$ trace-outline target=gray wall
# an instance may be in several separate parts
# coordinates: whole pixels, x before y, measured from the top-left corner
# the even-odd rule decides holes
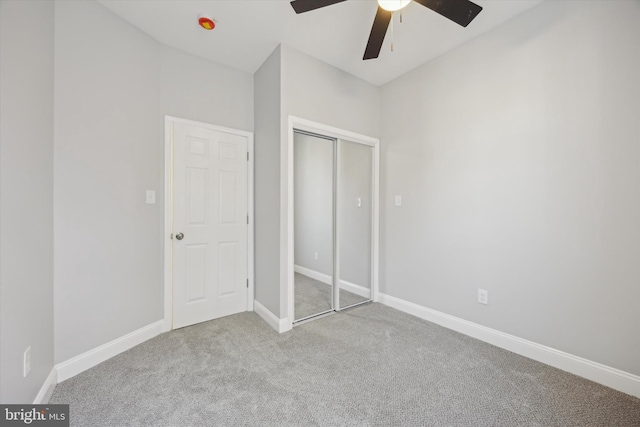
[[[334,141],[304,134],[294,133],[294,264],[329,276],[333,276],[333,209]],[[318,260],[314,259],[317,252]]]
[[[254,143],[255,162],[254,169],[255,255],[255,299],[275,315],[281,317],[280,290],[281,285],[280,270],[280,154],[281,79],[280,47],[278,47],[263,64],[254,76],[254,120],[255,124]]]
[[[640,374],[640,261],[640,78],[640,3],[636,1],[586,1],[582,2],[547,2],[490,32],[382,87],[383,146],[382,161],[382,251],[381,292],[635,374]],[[477,288],[489,290],[489,306],[477,304]],[[393,195],[403,195],[403,207],[393,207]]]
[[[55,234],[55,361],[61,362],[163,318],[162,249],[163,128],[160,112],[160,45],[95,2],[56,2],[55,89],[55,166],[54,181],[55,195],[54,212]],[[145,205],[146,189],[157,190],[158,204]]]
[[[53,61],[54,7],[52,2],[2,1],[0,6],[0,135],[0,403],[32,403],[52,368],[54,359],[53,322],[53,105]],[[29,345],[32,350],[32,368],[27,377],[23,377],[23,353]]]
[[[283,111],[282,124],[286,130],[288,115],[292,115],[342,129],[374,137],[380,136],[380,92],[379,88],[352,75],[283,44],[281,48],[282,64],[282,107]],[[287,137],[286,132],[282,138]]]
[[[161,110],[162,114],[204,122],[240,130],[253,131],[253,74],[242,72],[189,54],[166,46],[161,46]]]
[[[234,70],[161,45],[96,2],[56,2],[55,89],[55,345],[56,362],[61,362],[163,318],[163,260],[164,114],[250,131],[253,129],[253,78],[250,74]],[[156,190],[156,205],[145,205],[146,189]]]

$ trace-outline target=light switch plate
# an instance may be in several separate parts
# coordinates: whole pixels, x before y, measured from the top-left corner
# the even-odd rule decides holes
[[[402,206],[402,196],[400,195],[396,195],[395,198],[395,206],[397,207]]]
[[[146,193],[146,203],[149,204],[155,204],[156,202],[156,194],[154,190],[147,190]]]

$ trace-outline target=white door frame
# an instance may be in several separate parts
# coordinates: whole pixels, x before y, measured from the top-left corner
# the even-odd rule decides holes
[[[254,208],[253,203],[254,184],[253,180],[254,168],[254,158],[253,154],[254,142],[253,133],[186,119],[169,116],[165,116],[164,167],[164,232],[163,236],[164,254],[164,322],[163,333],[173,329],[173,322],[172,243],[171,236],[173,232],[172,227],[173,223],[172,210],[173,142],[171,136],[171,124],[178,123],[196,126],[219,132],[223,132],[246,137],[247,141],[248,160],[247,171],[247,210],[248,214],[247,255],[248,290],[247,295],[247,311],[253,311],[254,307]]]
[[[285,247],[281,247],[280,259],[285,261],[286,281],[287,311],[286,324],[283,331],[291,330],[294,319],[294,199],[294,167],[293,163],[294,157],[293,149],[294,145],[294,129],[297,129],[342,140],[346,140],[370,146],[373,148],[373,182],[372,219],[372,279],[371,288],[373,301],[377,302],[379,298],[378,292],[379,236],[379,186],[380,140],[375,138],[289,115],[287,128],[288,134],[286,152],[286,162],[281,167],[286,169],[286,210],[280,214],[284,216],[280,221],[286,223],[286,228],[282,232],[286,233],[287,243]]]

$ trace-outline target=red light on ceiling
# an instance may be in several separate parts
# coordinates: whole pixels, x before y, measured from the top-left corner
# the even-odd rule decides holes
[[[203,28],[206,30],[213,30],[215,27],[215,22],[211,19],[207,17],[201,16],[198,20],[198,24]]]

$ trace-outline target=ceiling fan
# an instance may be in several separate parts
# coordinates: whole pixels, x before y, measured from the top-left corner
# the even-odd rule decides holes
[[[392,18],[393,12],[401,9],[411,2],[411,0],[378,0],[378,7],[363,58],[363,60],[372,59],[378,57],[390,22]],[[458,24],[465,27],[480,13],[482,7],[468,0],[412,0],[414,1],[428,8]],[[347,0],[293,0],[290,3],[296,13],[303,13],[342,2]]]

